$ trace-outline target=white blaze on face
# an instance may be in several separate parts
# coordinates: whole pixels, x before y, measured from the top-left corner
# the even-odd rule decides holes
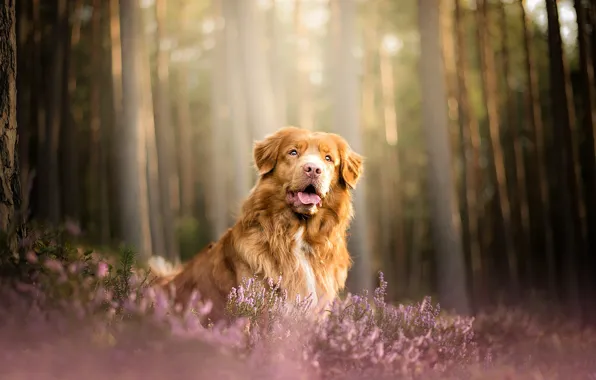
[[[313,269],[308,259],[307,255],[311,254],[311,247],[303,240],[304,227],[300,227],[294,236],[294,240],[293,253],[298,260],[300,267],[304,275],[305,281],[305,286],[306,294],[301,294],[302,300],[312,294],[312,307],[318,304],[318,297],[316,289],[316,281]]]

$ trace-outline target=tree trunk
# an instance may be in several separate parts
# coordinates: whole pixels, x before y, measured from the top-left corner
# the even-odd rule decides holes
[[[141,69],[140,75],[141,93],[141,114],[142,124],[145,130],[145,139],[147,154],[147,182],[149,206],[149,219],[151,232],[152,246],[152,254],[163,256],[167,256],[161,206],[162,204],[160,186],[160,178],[161,174],[159,170],[156,136],[155,121],[155,115],[153,107],[153,98],[151,80],[151,70],[149,65],[150,57],[147,47],[149,43],[145,30],[143,13],[139,11],[139,23],[137,31],[140,37],[138,43],[139,45]]]
[[[0,264],[5,264],[12,258],[16,257],[18,244],[17,238],[21,229],[21,222],[18,217],[21,205],[21,188],[18,164],[17,106],[17,89],[16,85],[17,69],[17,50],[16,35],[15,2],[11,0],[4,0],[0,9],[0,38],[3,42],[0,46],[0,94],[0,233],[7,234],[2,238],[6,239],[6,247],[0,247]]]
[[[212,229],[211,239],[217,240],[225,231],[229,227],[228,222],[227,202],[228,184],[227,178],[228,166],[225,160],[217,159],[220,152],[228,151],[229,131],[228,127],[229,121],[226,111],[227,106],[226,101],[227,96],[226,89],[228,88],[226,72],[226,45],[225,32],[221,27],[215,31],[216,41],[211,59],[212,67],[212,107],[212,128],[211,133],[210,156],[212,174],[210,184],[210,205],[209,210]],[[213,5],[214,9],[213,13],[218,17],[222,17],[222,0],[214,0]]]
[[[242,78],[245,82],[244,89],[249,129],[252,133],[253,139],[261,139],[266,135],[274,132],[279,126],[279,119],[275,105],[272,83],[267,66],[264,45],[264,37],[263,20],[260,16],[262,12],[257,9],[257,5],[255,1],[233,0],[237,12],[236,17],[238,21],[238,30],[240,41],[239,45],[242,65]]]
[[[529,203],[526,185],[526,178],[524,158],[524,153],[521,140],[524,132],[520,127],[515,113],[516,106],[511,87],[512,79],[509,46],[509,27],[507,23],[507,14],[504,3],[499,2],[498,6],[499,14],[499,24],[502,35],[502,62],[502,70],[504,78],[504,91],[506,115],[508,134],[507,145],[512,145],[512,152],[513,157],[511,178],[512,185],[509,189],[513,207],[515,211],[515,222],[517,231],[517,239],[519,243],[518,260],[520,271],[520,277],[526,281],[532,277],[533,268],[530,262],[530,253],[532,249],[529,240]],[[531,282],[523,285],[528,286]]]
[[[429,160],[429,191],[431,206],[431,222],[434,247],[437,260],[438,286],[440,302],[443,308],[452,309],[461,314],[470,313],[470,307],[466,287],[464,259],[461,238],[458,229],[458,213],[453,192],[454,186],[451,168],[451,156],[449,144],[446,92],[441,58],[439,4],[437,0],[419,0],[418,5],[421,55],[420,60],[420,73],[422,96],[423,125]]]
[[[390,265],[387,270],[386,280],[392,285],[393,290],[389,292],[390,299],[396,300],[405,295],[407,284],[407,252],[405,247],[404,218],[402,211],[403,194],[400,190],[401,186],[400,180],[402,169],[400,163],[400,147],[398,143],[398,135],[397,114],[395,106],[395,97],[394,68],[389,54],[382,46],[379,50],[381,86],[385,132],[385,141],[382,142],[384,158],[392,167],[392,172],[381,174],[381,188],[384,199],[381,210],[382,220],[382,228],[385,232],[382,238],[386,245],[382,250],[383,254],[387,256],[386,260]]]
[[[596,157],[594,131],[596,123],[596,100],[594,96],[595,85],[592,58],[590,54],[588,23],[588,9],[581,0],[575,0],[578,30],[578,45],[581,82],[580,86],[581,106],[579,117],[580,135],[579,151],[581,166],[581,177],[583,181],[583,190],[585,195],[585,202],[587,218],[588,254],[588,261],[582,266],[584,273],[584,283],[581,289],[593,289],[596,284],[594,273],[586,269],[591,268],[596,269],[596,198],[591,195],[596,194]],[[588,291],[583,296],[589,300],[594,296]]]
[[[73,11],[74,19],[70,31],[70,37],[66,46],[64,70],[64,74],[66,82],[62,113],[63,119],[61,134],[61,139],[63,146],[61,157],[62,178],[61,185],[61,200],[63,205],[64,217],[77,223],[81,221],[80,195],[81,185],[79,177],[79,124],[82,113],[80,109],[76,109],[75,94],[77,83],[77,64],[76,59],[73,59],[74,52],[80,41],[81,27],[81,19],[79,12],[82,5],[82,0],[77,0],[73,6]],[[94,8],[93,16],[94,18],[96,13]]]
[[[100,217],[103,211],[103,208],[108,206],[101,203],[101,184],[103,176],[101,170],[101,154],[102,149],[101,138],[103,125],[102,121],[100,100],[102,76],[100,55],[102,51],[101,42],[101,0],[93,0],[93,12],[91,22],[91,56],[92,76],[90,80],[90,93],[89,114],[90,124],[89,175],[87,192],[88,196],[87,204],[90,211],[90,221],[92,224],[92,230],[96,238],[103,244],[107,243],[108,237],[102,227]]]
[[[175,77],[177,90],[176,94],[178,130],[178,156],[179,178],[180,204],[180,215],[183,217],[192,217],[195,210],[195,194],[196,172],[193,157],[192,132],[192,123],[190,113],[190,105],[189,101],[187,84],[188,76],[188,69],[185,62],[181,62],[178,66],[177,72]]]
[[[108,133],[108,143],[106,146],[106,165],[110,173],[119,173],[123,156],[121,149],[120,136],[123,130],[122,91],[122,75],[121,36],[119,14],[119,0],[109,0],[110,34],[110,62],[111,84],[112,110],[112,125]],[[115,211],[110,214],[110,223],[115,233],[119,239],[123,238],[122,232],[125,228],[121,226],[121,222],[124,218],[122,214],[122,208],[119,203],[122,198],[120,194],[121,190],[118,177],[109,182],[108,198],[116,201],[117,207],[112,208]]]
[[[120,134],[121,148],[120,188],[122,220],[121,224],[124,241],[133,246],[142,257],[146,258],[150,255],[152,246],[150,230],[147,179],[147,150],[144,121],[142,92],[143,88],[143,65],[141,61],[144,57],[140,48],[138,39],[140,12],[137,0],[120,0],[120,21],[122,54],[122,122]]]
[[[501,121],[498,106],[498,92],[493,50],[491,48],[491,35],[489,31],[488,0],[482,0],[476,13],[478,18],[478,27],[484,97],[487,108],[491,147],[491,153],[493,157],[494,175],[497,187],[497,193],[503,226],[505,252],[508,262],[510,293],[514,297],[518,295],[519,287],[519,270],[512,226],[512,215],[505,169],[506,164],[501,141]]]
[[[166,0],[156,0],[155,7],[156,16],[157,64],[157,79],[155,85],[155,123],[157,146],[158,163],[161,199],[161,212],[163,224],[165,245],[165,257],[172,262],[179,262],[179,252],[174,227],[175,218],[173,213],[172,196],[173,190],[176,189],[177,173],[172,161],[174,149],[171,128],[172,123],[170,109],[169,64],[169,53],[164,45],[168,35],[166,27],[167,15]]]
[[[225,35],[226,56],[226,92],[228,96],[231,121],[233,157],[232,161],[233,169],[233,192],[231,205],[235,211],[250,191],[250,173],[245,162],[251,162],[250,143],[250,133],[247,106],[245,102],[245,84],[242,79],[243,63],[239,44],[240,34],[237,0],[222,0],[222,10],[226,23],[224,31]]]
[[[269,19],[270,27],[271,61],[270,68],[271,66],[272,83],[275,105],[277,112],[277,128],[287,124],[287,107],[285,81],[284,81],[286,70],[284,62],[284,48],[281,24],[277,10],[276,2],[272,2]]]
[[[571,93],[563,53],[558,12],[556,0],[547,0],[548,36],[550,71],[551,108],[553,115],[554,136],[560,155],[557,160],[556,172],[559,177],[559,205],[563,235],[565,243],[563,258],[563,274],[566,299],[572,312],[579,312],[579,292],[577,258],[582,255],[581,227],[578,204],[579,200],[572,133],[573,122],[573,105],[570,97]]]
[[[314,124],[315,120],[312,98],[312,88],[309,82],[309,69],[308,65],[309,43],[307,31],[302,21],[303,11],[303,7],[300,1],[296,0],[294,12],[294,27],[297,39],[295,51],[296,56],[295,59],[296,64],[295,81],[295,103],[298,125],[303,128],[314,130],[315,126]]]
[[[47,221],[55,226],[62,221],[59,176],[60,172],[59,159],[60,132],[64,117],[62,113],[64,77],[65,44],[68,39],[68,20],[69,14],[67,0],[56,0],[56,17],[53,31],[51,54],[51,60],[49,74],[49,87],[46,93],[47,100],[46,139],[42,159],[46,161],[48,166],[47,189],[39,189],[46,195],[44,199],[47,204]]]
[[[535,184],[532,193],[539,194],[539,202],[535,202],[532,214],[535,214],[533,229],[539,237],[547,268],[547,283],[550,294],[555,294],[556,282],[556,268],[554,252],[553,231],[552,225],[549,219],[551,207],[547,174],[547,158],[545,148],[544,126],[541,113],[537,74],[531,48],[532,36],[530,30],[523,0],[519,0],[518,4],[520,8],[521,19],[523,30],[524,63],[526,74],[526,94],[525,98],[526,114],[526,124],[531,129],[532,147],[530,154],[533,159],[533,170],[528,173],[533,173],[535,180],[529,182]]]
[[[28,191],[31,178],[30,148],[32,132],[34,111],[32,107],[32,101],[35,94],[31,90],[33,81],[32,74],[34,71],[34,58],[33,53],[35,48],[34,41],[33,6],[32,1],[28,0],[23,0],[16,3],[17,26],[18,50],[17,65],[20,73],[17,78],[17,103],[19,106],[17,110],[17,117],[19,141],[19,153],[20,181],[23,187],[22,196],[22,204],[23,218],[26,218],[26,214],[29,208],[29,196]]]
[[[484,278],[481,247],[479,232],[479,209],[478,201],[480,194],[480,133],[477,119],[471,110],[468,88],[469,80],[468,76],[467,51],[465,39],[466,31],[466,24],[459,0],[455,0],[455,22],[456,46],[456,70],[458,94],[457,98],[459,115],[460,137],[460,153],[463,166],[462,185],[462,209],[464,214],[462,218],[463,227],[469,243],[469,252],[470,272],[475,301],[480,301],[487,296],[486,282]]]
[[[359,73],[358,62],[353,53],[356,43],[356,0],[335,0],[331,2],[333,22],[335,27],[332,34],[334,42],[335,68],[333,78],[333,130],[344,136],[354,151],[363,153],[362,135],[360,128]],[[363,179],[353,193],[353,199],[355,218],[350,229],[350,237],[348,241],[349,249],[354,262],[353,268],[348,276],[348,288],[355,292],[373,289],[373,278],[369,237],[367,229],[366,190],[366,184]]]

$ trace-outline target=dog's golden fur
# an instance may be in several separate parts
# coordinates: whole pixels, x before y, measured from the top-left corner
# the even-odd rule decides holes
[[[259,179],[243,205],[238,219],[232,228],[228,229],[218,241],[207,246],[181,269],[174,277],[162,282],[175,287],[177,300],[184,303],[196,289],[202,298],[210,299],[213,303],[210,319],[222,318],[228,294],[233,287],[237,287],[244,278],[256,275],[260,278],[271,278],[275,280],[282,275],[281,285],[291,299],[298,295],[307,297],[310,289],[315,291],[315,301],[331,301],[344,286],[351,261],[347,248],[346,232],[353,214],[350,190],[355,187],[362,172],[362,157],[351,149],[343,138],[334,134],[315,132],[293,127],[285,127],[254,145],[254,161],[259,174]],[[318,177],[312,179],[306,171],[308,162],[315,162],[319,169]],[[309,185],[316,189],[316,197],[306,198],[302,192]]]

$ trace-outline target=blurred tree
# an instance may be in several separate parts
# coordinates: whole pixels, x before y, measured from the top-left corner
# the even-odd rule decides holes
[[[44,208],[48,210],[45,216],[50,223],[56,225],[62,221],[59,173],[60,173],[59,160],[60,130],[65,118],[62,112],[63,102],[63,91],[65,83],[64,73],[65,45],[69,40],[69,9],[67,0],[55,0],[54,15],[55,19],[52,31],[53,38],[47,39],[50,46],[50,65],[46,74],[49,78],[49,86],[45,94],[47,105],[45,139],[43,143],[43,159],[47,164],[47,187],[39,193],[43,195]]]
[[[178,246],[174,232],[175,221],[173,201],[173,193],[177,188],[178,174],[172,160],[174,151],[173,136],[171,132],[172,126],[170,107],[169,51],[167,43],[169,37],[166,23],[167,13],[166,0],[156,0],[155,5],[156,34],[157,46],[157,72],[154,89],[155,107],[155,122],[157,149],[161,202],[161,215],[163,223],[165,247],[165,257],[172,262],[179,262]]]
[[[528,171],[534,176],[535,181],[528,181],[533,185],[532,194],[538,194],[538,201],[532,209],[535,216],[530,215],[531,222],[536,226],[532,228],[538,236],[538,244],[534,244],[534,249],[544,251],[543,260],[538,260],[546,263],[547,271],[547,284],[551,294],[554,294],[556,283],[556,273],[554,252],[553,231],[552,225],[549,219],[551,211],[548,179],[547,174],[547,162],[543,118],[542,119],[540,94],[538,86],[538,74],[532,49],[532,34],[523,0],[518,0],[521,19],[523,48],[523,62],[525,73],[526,94],[525,99],[525,121],[530,130],[531,145],[529,154],[533,158],[532,163],[533,170]],[[539,281],[536,277],[535,283]]]
[[[228,173],[227,166],[228,162],[218,157],[219,152],[228,151],[229,125],[226,97],[228,87],[226,73],[226,45],[225,32],[222,25],[216,23],[215,36],[215,45],[211,55],[211,63],[212,75],[211,80],[212,96],[211,101],[212,123],[210,151],[211,165],[210,186],[209,190],[210,196],[209,209],[212,234],[211,238],[216,241],[228,227]],[[214,0],[212,4],[214,18],[219,19],[222,15],[222,0]]]
[[[146,149],[147,165],[146,169],[149,206],[149,219],[151,232],[152,246],[152,254],[156,255],[167,256],[166,251],[164,231],[161,206],[162,202],[160,188],[160,176],[157,151],[155,115],[153,105],[153,94],[151,82],[150,58],[148,46],[153,40],[149,41],[148,38],[151,34],[147,33],[145,25],[147,25],[146,17],[142,17],[146,12],[139,11],[139,23],[137,33],[142,38],[138,38],[138,47],[141,55],[140,60],[140,83],[141,89],[140,93],[141,107],[140,111],[141,123],[144,129]]]
[[[512,55],[510,51],[510,29],[508,18],[507,5],[500,1],[497,8],[498,14],[498,27],[501,33],[501,58],[500,62],[503,75],[502,86],[504,114],[504,134],[500,136],[505,139],[504,146],[510,148],[505,150],[505,154],[511,157],[510,163],[507,165],[510,169],[507,174],[510,179],[509,196],[514,214],[512,220],[515,228],[514,235],[518,248],[518,265],[520,273],[524,280],[533,277],[528,275],[533,269],[529,261],[531,249],[529,238],[529,205],[527,189],[524,156],[522,145],[522,140],[525,135],[524,131],[520,126],[514,92],[512,86],[514,79],[512,69]]]
[[[581,228],[579,204],[579,190],[577,184],[577,178],[572,130],[574,124],[572,96],[562,43],[558,10],[556,0],[546,0],[546,5],[548,25],[548,39],[550,70],[550,95],[553,120],[553,135],[560,153],[556,159],[556,173],[559,186],[557,192],[557,202],[559,215],[561,219],[562,237],[565,244],[561,253],[564,284],[564,296],[572,312],[579,313],[579,292],[577,258],[582,255],[583,246]]]
[[[500,118],[496,70],[492,48],[492,43],[490,26],[492,25],[489,15],[489,7],[488,0],[480,0],[478,3],[479,7],[476,11],[477,18],[478,40],[480,54],[483,97],[486,103],[491,153],[492,175],[497,187],[496,191],[497,195],[504,236],[504,248],[508,263],[509,275],[510,295],[517,296],[519,289],[519,277],[518,258],[513,234],[511,204],[509,199],[506,172],[506,165],[501,138],[501,118]]]
[[[359,153],[363,152],[362,136],[360,128],[359,105],[359,72],[358,61],[354,54],[356,47],[356,0],[332,0],[331,5],[332,29],[335,57],[332,95],[333,99],[333,130],[345,137],[353,150]],[[353,201],[355,216],[350,229],[349,249],[355,265],[348,275],[348,286],[352,291],[373,290],[370,244],[367,228],[366,189],[366,182],[362,179],[353,193]]]
[[[90,133],[89,153],[90,157],[89,164],[88,199],[93,231],[101,244],[107,244],[110,238],[109,207],[107,196],[103,193],[108,189],[103,185],[107,179],[102,169],[102,162],[107,147],[103,144],[102,137],[106,122],[101,113],[101,97],[103,78],[101,67],[102,62],[101,58],[103,50],[102,45],[102,12],[101,1],[93,0],[93,12],[91,18],[91,69],[89,105]]]
[[[17,51],[16,28],[15,1],[5,0],[0,8],[0,38],[3,42],[0,46],[0,84],[0,110],[0,143],[0,232],[5,235],[8,250],[0,253],[17,255],[17,233],[20,229],[19,213],[21,204],[21,188],[18,163],[17,130],[17,89],[16,85],[17,71]],[[4,264],[8,258],[3,255],[0,259],[0,264]]]
[[[487,291],[482,268],[482,256],[479,232],[479,210],[478,199],[481,195],[480,180],[480,135],[478,121],[470,104],[468,87],[470,71],[468,64],[467,48],[465,39],[467,22],[460,0],[455,0],[454,9],[456,44],[455,52],[457,84],[458,117],[460,132],[460,150],[461,160],[463,164],[461,193],[462,217],[462,235],[465,247],[467,241],[472,287],[475,294],[475,300],[479,301],[487,295]]]
[[[590,11],[586,2],[579,0],[574,1],[577,20],[577,44],[579,52],[579,70],[581,79],[579,93],[580,104],[578,117],[579,121],[579,153],[581,165],[581,179],[583,183],[583,188],[587,218],[587,232],[589,253],[587,257],[588,261],[581,265],[583,276],[582,288],[586,299],[590,299],[592,295],[588,289],[596,289],[596,279],[585,269],[596,268],[596,197],[590,195],[596,194],[596,160],[595,141],[596,113],[595,84],[592,57],[590,53],[590,34],[589,29],[594,27],[588,24],[589,20],[587,16]]]
[[[228,100],[228,107],[230,114],[230,130],[233,131],[231,138],[232,158],[231,162],[232,166],[231,176],[232,192],[231,197],[232,201],[228,204],[229,210],[235,214],[242,201],[250,191],[251,183],[250,173],[247,166],[247,162],[252,162],[250,140],[251,135],[246,98],[248,92],[245,87],[247,83],[243,79],[242,75],[244,71],[243,67],[241,34],[239,15],[238,0],[222,0],[222,11],[225,21],[225,26],[224,30],[226,92]]]
[[[122,71],[122,122],[120,132],[121,165],[119,174],[120,178],[120,206],[122,210],[122,236],[125,242],[133,246],[145,259],[152,251],[152,246],[149,216],[149,207],[147,183],[147,149],[145,133],[143,103],[141,92],[143,91],[143,65],[141,61],[144,57],[136,35],[140,29],[140,18],[138,0],[120,0],[120,16]]]
[[[431,205],[431,225],[437,265],[439,300],[443,309],[452,309],[463,314],[470,313],[470,306],[466,289],[466,277],[462,244],[458,229],[458,214],[453,193],[454,185],[450,166],[451,158],[449,143],[447,110],[445,109],[446,101],[446,92],[441,61],[439,4],[437,0],[419,0],[420,56],[420,75],[422,95],[423,124],[427,150],[429,158],[429,179],[428,188]]]
[[[76,59],[76,50],[81,39],[81,29],[82,19],[80,11],[83,4],[82,0],[76,0],[72,6],[72,24],[70,28],[70,34],[65,47],[64,74],[65,79],[63,108],[62,113],[64,118],[60,134],[60,138],[62,146],[60,158],[61,174],[61,201],[63,206],[64,218],[79,223],[81,219],[81,182],[79,176],[79,146],[80,119],[80,105],[76,101],[75,93],[77,88],[77,76],[79,68],[79,63]],[[94,9],[93,18],[98,18],[98,12]],[[95,176],[91,175],[88,177],[92,180]],[[95,56],[99,56],[99,51]]]

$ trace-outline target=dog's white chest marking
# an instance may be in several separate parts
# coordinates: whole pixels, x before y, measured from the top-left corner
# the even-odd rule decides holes
[[[311,254],[311,247],[303,240],[304,227],[301,227],[294,236],[294,240],[293,253],[298,260],[301,269],[305,277],[307,294],[302,294],[303,298],[312,294],[312,306],[315,306],[318,302],[318,298],[316,288],[316,281],[313,269],[307,257]]]

